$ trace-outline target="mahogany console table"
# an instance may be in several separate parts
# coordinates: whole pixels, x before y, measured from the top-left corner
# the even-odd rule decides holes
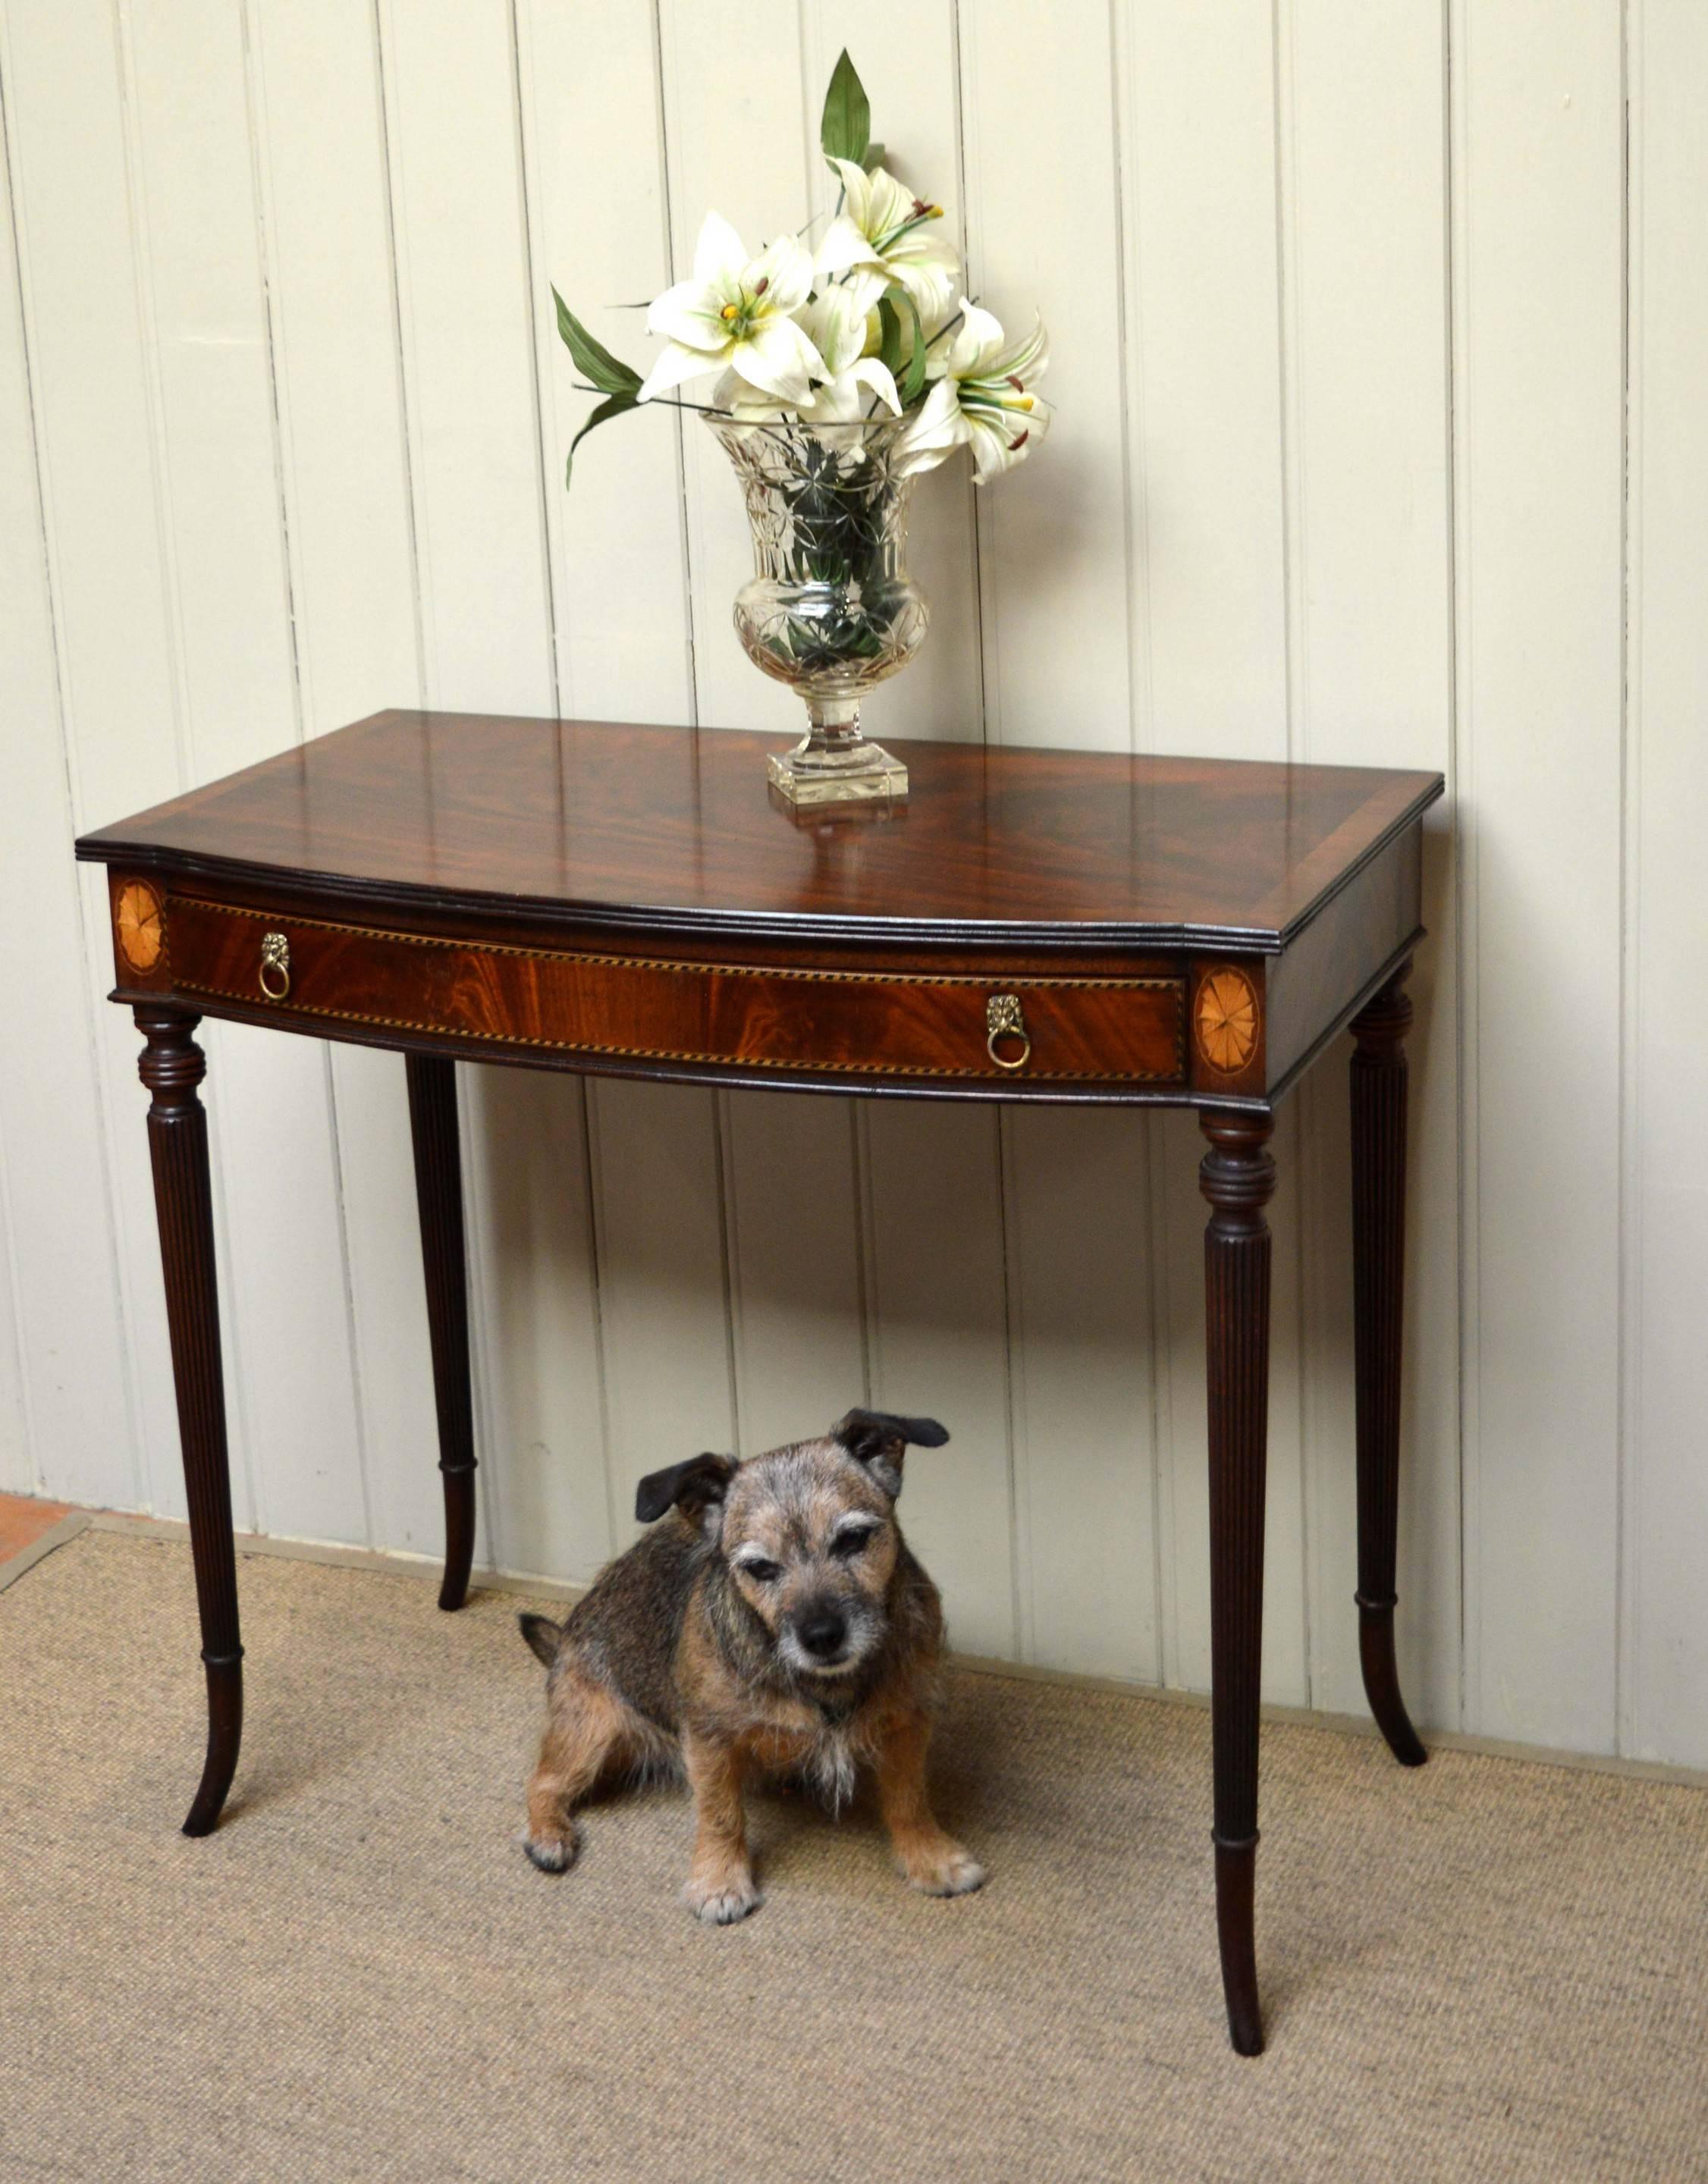
[[[79,841],[78,855],[108,866],[120,1001],[138,1022],[210,1718],[204,1769],[185,1831],[214,1828],[237,1763],[242,1708],[241,1660],[198,1022],[202,1014],[401,1050],[406,1061],[446,1508],[443,1608],[465,1600],[476,1508],[455,1058],[708,1084],[915,1097],[1192,1106],[1205,1133],[1214,1836],[1220,1963],[1233,2046],[1249,2055],[1262,2048],[1253,1942],[1270,1292],[1270,1139],[1275,1106],[1342,1026],[1351,1024],[1359,1614],[1365,1689],[1396,1758],[1425,1759],[1398,1688],[1393,1648],[1409,955],[1420,938],[1421,814],[1443,790],[1438,774],[909,744],[913,794],[905,806],[792,816],[767,803],[764,758],[778,739],[747,733],[390,710]]]

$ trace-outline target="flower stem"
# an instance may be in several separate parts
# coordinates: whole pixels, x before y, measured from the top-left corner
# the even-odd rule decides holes
[[[732,411],[712,405],[701,404],[677,398],[660,395],[650,398],[647,406],[669,406],[717,416],[733,416]],[[607,393],[587,382],[571,382],[576,390],[596,393]]]

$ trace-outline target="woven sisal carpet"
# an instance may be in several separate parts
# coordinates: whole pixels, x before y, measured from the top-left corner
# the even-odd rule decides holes
[[[1227,2051],[1214,1968],[1207,1825],[1208,1719],[1197,1709],[973,1674],[955,1679],[939,1767],[943,1814],[992,1868],[986,1892],[956,1903],[922,1900],[896,1881],[868,1819],[834,1825],[798,1798],[763,1799],[754,1814],[767,1904],[742,1927],[702,1931],[678,1907],[688,1820],[679,1792],[622,1797],[590,1814],[582,1864],[561,1880],[535,1874],[514,1844],[542,1680],[500,1595],[444,1618],[421,1582],[253,1556],[241,1573],[252,1690],[247,1750],[226,1825],[200,1844],[176,1834],[200,1752],[191,1571],[183,1546],[88,1531],[0,1595],[0,2175],[11,2178],[516,2184],[555,2179],[879,2184],[879,2180],[1186,2180],[1708,2178],[1708,1798],[1700,1791],[1448,1752],[1408,1776],[1373,1742],[1300,1728],[1267,1729],[1259,1940],[1272,2048],[1256,2063]]]

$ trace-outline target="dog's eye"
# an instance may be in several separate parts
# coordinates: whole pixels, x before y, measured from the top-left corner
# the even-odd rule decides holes
[[[831,1543],[830,1552],[834,1558],[851,1559],[862,1552],[875,1534],[876,1528],[862,1528],[845,1531],[838,1535]]]
[[[739,1565],[744,1574],[762,1585],[767,1585],[776,1580],[781,1574],[781,1566],[774,1561],[762,1557],[747,1557]]]

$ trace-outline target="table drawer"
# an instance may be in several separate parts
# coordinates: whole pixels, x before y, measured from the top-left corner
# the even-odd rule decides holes
[[[184,996],[227,999],[280,1015],[595,1056],[854,1076],[1162,1083],[1184,1080],[1184,983],[1175,977],[1002,978],[702,962],[463,943],[225,907],[188,897],[170,898],[165,921],[171,986]]]

